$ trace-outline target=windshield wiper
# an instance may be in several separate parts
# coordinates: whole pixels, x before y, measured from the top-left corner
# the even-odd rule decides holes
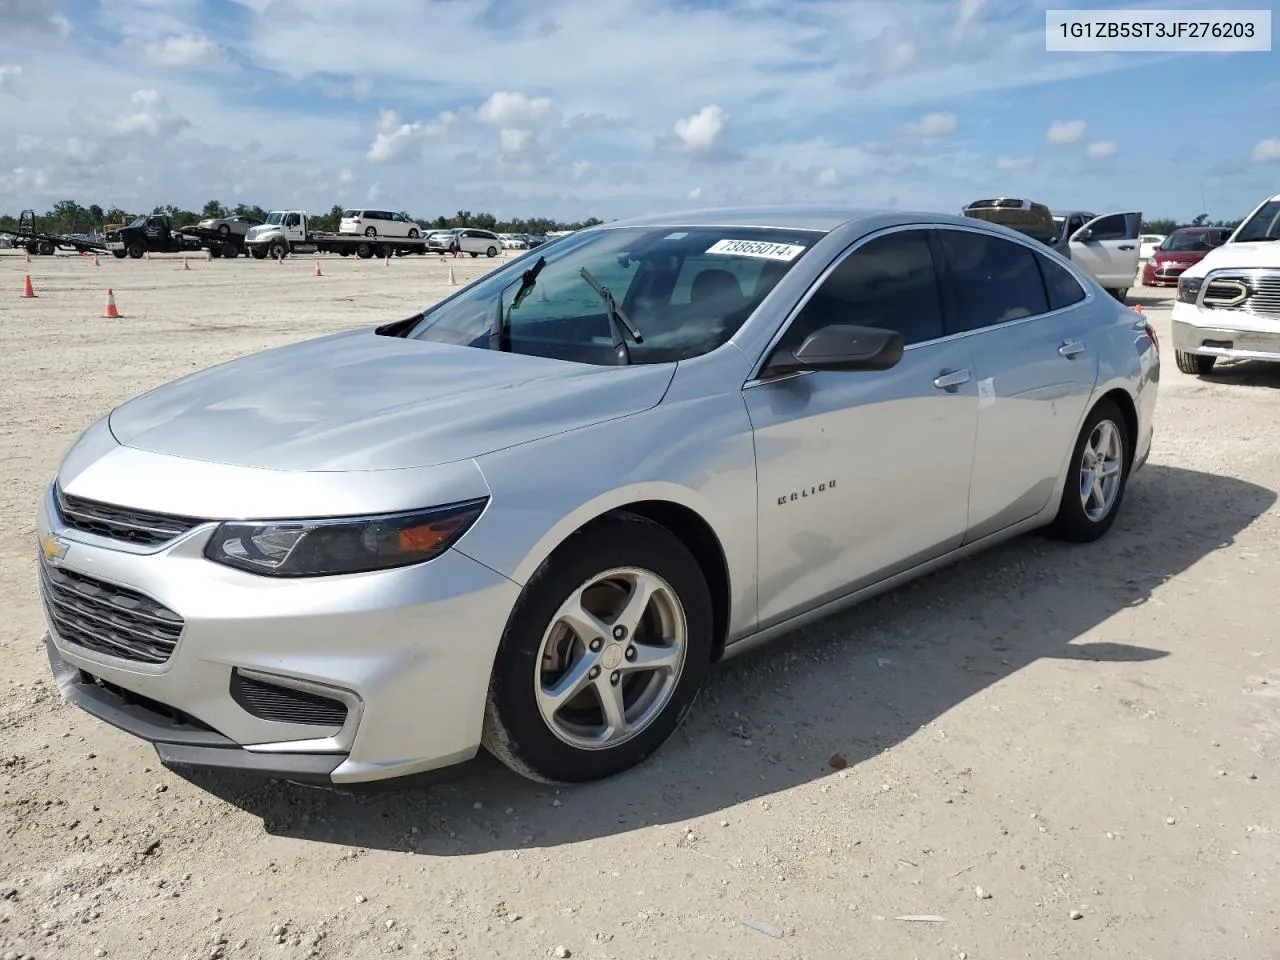
[[[495,312],[489,338],[489,349],[509,352],[509,339],[507,335],[506,312],[503,308],[501,293],[498,295]],[[537,277],[546,264],[545,257],[540,256],[534,265],[522,273],[520,285],[512,301],[511,310],[517,309],[536,283]]]
[[[578,273],[591,286],[604,303],[614,339],[613,347],[621,363],[630,365],[631,361],[630,353],[623,334],[624,328],[636,344],[643,344],[643,337],[607,288],[602,285],[586,267],[582,267]]]

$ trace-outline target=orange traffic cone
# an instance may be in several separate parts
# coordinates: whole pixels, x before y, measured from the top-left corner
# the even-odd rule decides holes
[[[323,276],[318,259],[313,262],[315,263],[314,276],[319,277]]]
[[[29,274],[24,274],[24,288],[22,294],[22,298],[34,298],[36,297]]]
[[[183,270],[188,271],[191,269],[189,265],[187,256],[184,255],[183,264]]]
[[[108,291],[106,305],[104,313],[104,318],[120,318],[114,299],[113,291],[109,288]]]

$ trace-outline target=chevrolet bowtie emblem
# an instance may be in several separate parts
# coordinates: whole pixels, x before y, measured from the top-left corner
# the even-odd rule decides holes
[[[41,546],[43,555],[46,560],[60,560],[68,553],[69,545],[67,542],[56,537],[51,536],[43,539]]]

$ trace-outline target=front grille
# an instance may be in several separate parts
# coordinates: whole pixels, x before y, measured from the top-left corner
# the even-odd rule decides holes
[[[184,626],[183,617],[144,594],[53,565],[41,558],[39,562],[39,579],[42,600],[53,630],[65,642],[108,655],[138,662],[157,664],[165,662],[173,652]]]
[[[233,700],[255,717],[266,720],[289,723],[340,727],[346,722],[347,706],[340,701],[306,691],[264,682],[244,675],[234,669],[230,684],[230,694]]]
[[[1268,270],[1234,270],[1229,273],[1216,274],[1207,282],[1202,300],[1203,305],[1210,308],[1235,309],[1257,316],[1269,318],[1280,318],[1280,271]]]
[[[156,513],[120,507],[69,495],[55,486],[55,498],[60,519],[67,526],[83,532],[142,546],[157,546],[168,542],[206,521],[201,519]]]

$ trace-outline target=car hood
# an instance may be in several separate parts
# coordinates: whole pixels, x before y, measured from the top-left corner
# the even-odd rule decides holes
[[[599,366],[377,335],[368,329],[325,337],[244,357],[177,380],[121,405],[109,415],[110,431],[122,445],[161,454],[267,469],[310,471],[374,470],[429,466],[479,456],[488,452],[646,410],[660,402],[674,374],[675,364]]]
[[[1202,276],[1211,270],[1230,268],[1248,269],[1253,268],[1280,268],[1280,241],[1260,241],[1258,242],[1229,242],[1215,248],[1204,256],[1186,272],[1184,276]]]
[[[278,224],[261,224],[250,227],[246,233],[246,237],[250,239],[256,236],[265,235],[269,233],[282,231],[282,226]]]

